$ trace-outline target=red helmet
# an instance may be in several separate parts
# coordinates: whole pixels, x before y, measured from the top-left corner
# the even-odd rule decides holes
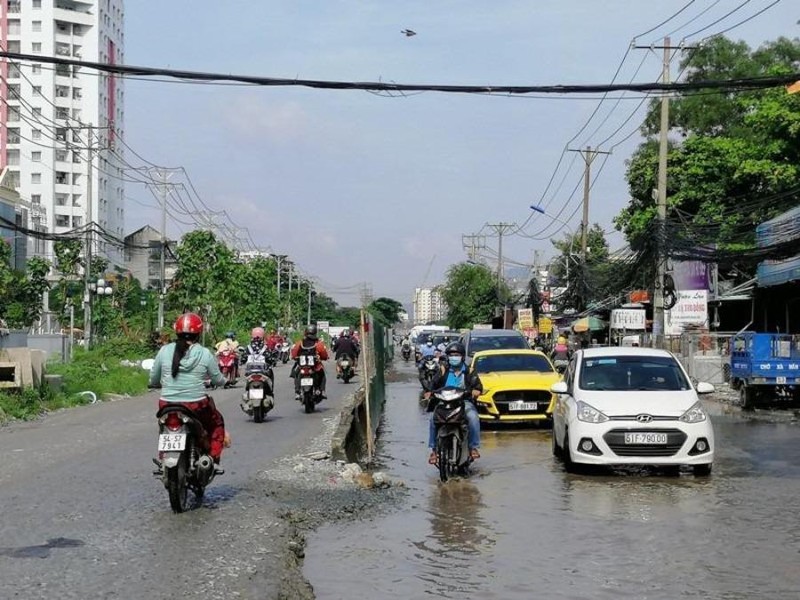
[[[203,330],[203,322],[201,317],[194,313],[186,313],[180,316],[179,316],[174,325],[175,332],[179,334],[200,334]]]
[[[251,334],[251,338],[262,338],[263,340],[265,334],[264,329],[260,327],[257,327],[252,329]]]

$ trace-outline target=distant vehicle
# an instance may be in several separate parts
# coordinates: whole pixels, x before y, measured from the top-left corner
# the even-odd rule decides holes
[[[562,458],[566,469],[571,472],[579,465],[648,465],[677,468],[689,465],[696,476],[708,476],[711,471],[715,453],[713,427],[698,395],[714,392],[713,384],[701,382],[694,386],[678,360],[667,351],[655,349],[610,347],[579,350],[572,359],[563,380],[550,388],[558,397],[553,415],[552,445],[554,455]]]
[[[516,349],[530,349],[530,346],[525,336],[519,331],[511,329],[479,329],[466,332],[460,339],[465,348],[467,365],[471,363],[472,359],[477,352],[485,350]]]
[[[472,362],[472,367],[478,374],[485,391],[477,400],[477,410],[482,423],[549,423],[555,404],[556,397],[549,388],[561,378],[546,355],[538,350],[493,350],[476,352]]]
[[[738,391],[742,408],[750,409],[760,403],[781,400],[800,400],[800,349],[793,335],[765,333],[743,332],[730,338],[730,362],[729,369],[731,386]]]
[[[440,344],[444,344],[446,345],[452,342],[459,341],[457,340],[461,337],[461,333],[457,331],[444,331],[440,332],[436,332],[432,335],[432,339],[434,346],[438,346]]]

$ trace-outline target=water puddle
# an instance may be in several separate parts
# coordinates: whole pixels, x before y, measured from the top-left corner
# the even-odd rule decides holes
[[[711,478],[695,478],[691,475],[669,476],[647,470],[601,471],[578,475],[567,474],[551,454],[550,431],[534,429],[482,431],[482,455],[469,478],[440,484],[436,469],[426,464],[427,416],[419,405],[416,379],[405,376],[390,384],[380,447],[382,467],[394,478],[405,481],[411,493],[404,509],[366,522],[325,526],[309,538],[304,570],[319,599],[351,597],[526,599],[533,598],[661,598],[694,597],[708,599],[795,598],[800,585],[796,560],[800,547],[800,529],[792,509],[800,492],[800,428],[779,424],[753,423],[728,415],[716,419],[717,459]]]
[[[52,549],[60,549],[80,547],[86,544],[81,540],[60,537],[49,539],[45,544],[21,547],[13,548],[0,548],[0,556],[4,556],[12,558],[49,558]]]

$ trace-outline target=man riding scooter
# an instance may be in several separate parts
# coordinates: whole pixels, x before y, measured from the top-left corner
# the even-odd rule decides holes
[[[342,368],[341,363],[342,359],[348,359],[351,366],[358,358],[360,353],[360,349],[358,345],[353,339],[349,329],[344,329],[333,344],[332,348],[336,362],[337,375],[337,379],[342,378]],[[352,371],[352,366],[349,367]]]
[[[318,359],[314,367],[314,373],[316,380],[316,386],[319,391],[319,396],[320,400],[326,398],[326,375],[322,362],[328,359],[329,355],[324,343],[317,338],[317,325],[309,325],[305,328],[303,339],[299,341],[292,347],[290,355],[293,360],[297,361],[301,354],[307,355],[314,354]],[[297,374],[297,367],[300,366],[296,363],[292,370],[292,376],[295,382],[295,391],[296,399],[300,400],[301,396],[300,387],[300,378]]]

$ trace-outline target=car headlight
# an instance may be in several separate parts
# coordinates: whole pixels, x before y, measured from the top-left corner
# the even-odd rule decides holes
[[[687,410],[679,419],[681,421],[687,423],[696,423],[704,421],[707,419],[707,414],[699,400]]]
[[[592,423],[602,423],[607,421],[610,419],[601,412],[590,405],[582,401],[578,401],[577,406],[577,417],[580,421]]]

